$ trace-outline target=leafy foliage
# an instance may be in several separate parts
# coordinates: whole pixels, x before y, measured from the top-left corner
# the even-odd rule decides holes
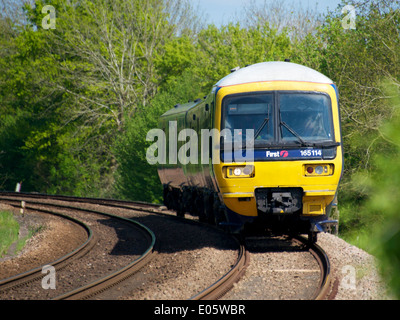
[[[162,187],[159,180],[157,172],[157,167],[149,164],[146,159],[146,153],[147,149],[153,142],[145,140],[150,129],[156,128],[159,116],[178,103],[184,103],[200,95],[198,90],[200,81],[190,73],[184,72],[181,76],[168,82],[167,89],[160,91],[154,98],[148,107],[141,107],[133,118],[128,121],[125,134],[120,136],[114,148],[118,165],[116,182],[115,187],[117,196],[127,199],[155,202],[162,202]]]
[[[385,136],[393,143],[390,152],[377,154],[372,159],[375,170],[368,175],[361,176],[358,186],[368,195],[368,199],[362,208],[361,215],[370,220],[370,223],[365,223],[363,236],[367,247],[373,253],[380,258],[383,273],[390,283],[396,296],[400,298],[400,275],[398,271],[400,270],[400,219],[398,213],[400,195],[398,187],[400,183],[400,165],[398,160],[400,155],[400,94],[399,85],[385,81],[383,86],[387,94],[393,97],[391,100],[394,108],[394,114],[391,120],[382,125],[380,129]]]

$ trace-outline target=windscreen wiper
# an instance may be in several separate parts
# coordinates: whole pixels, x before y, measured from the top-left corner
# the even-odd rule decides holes
[[[303,146],[307,146],[307,143],[303,140],[299,134],[295,132],[292,128],[283,121],[282,122],[281,120],[280,125],[282,125],[294,136],[300,141]]]
[[[325,141],[327,142],[322,141],[318,141],[316,142],[312,142],[313,146],[316,147],[328,148],[337,147],[341,145],[341,143],[340,142],[330,141]]]
[[[265,118],[259,129],[256,132],[254,138],[255,141],[256,139],[264,128],[265,126],[269,121],[269,117]]]

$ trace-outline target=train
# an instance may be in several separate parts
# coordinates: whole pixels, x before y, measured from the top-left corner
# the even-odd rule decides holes
[[[343,172],[343,157],[338,88],[332,80],[314,69],[285,60],[262,62],[235,69],[215,84],[207,96],[184,104],[177,104],[158,118],[158,127],[164,134],[164,146],[157,170],[163,189],[164,204],[180,216],[189,213],[198,217],[200,221],[212,223],[233,233],[242,233],[252,229],[271,230],[293,234],[306,234],[311,242],[316,242],[318,233],[326,231],[338,221],[330,218],[331,209],[337,205],[337,191]]]

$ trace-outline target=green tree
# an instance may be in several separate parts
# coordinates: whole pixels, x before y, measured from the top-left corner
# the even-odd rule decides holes
[[[393,82],[388,80],[383,83],[382,88],[388,96],[392,96],[391,103],[394,109],[392,118],[381,126],[380,129],[385,136],[392,142],[392,146],[385,153],[375,154],[371,160],[374,167],[374,171],[368,175],[360,178],[358,186],[368,195],[368,199],[361,212],[361,214],[364,218],[374,222],[367,225],[361,237],[363,237],[368,249],[379,258],[381,270],[383,275],[388,282],[395,295],[400,299],[400,219],[398,213],[398,208],[400,204],[400,194],[399,190],[400,178],[400,165],[398,160],[400,156],[400,89],[399,82]]]
[[[203,94],[207,94],[214,84],[229,73],[232,68],[241,67],[259,62],[283,60],[291,57],[293,48],[290,40],[285,30],[278,32],[277,29],[271,28],[270,28],[267,22],[246,28],[241,27],[239,23],[235,24],[231,23],[218,29],[215,25],[210,25],[206,28],[200,31],[195,38],[187,36],[175,37],[165,45],[163,54],[157,61],[157,66],[165,81],[181,75],[185,70],[202,79],[201,84],[201,90]]]
[[[196,63],[193,67],[194,72],[204,79],[202,90],[207,90],[213,86],[216,82],[228,74],[232,68],[241,67],[259,62],[270,61],[282,61],[286,58],[290,58],[293,49],[289,38],[285,31],[279,32],[273,28],[269,27],[268,23],[258,24],[254,27],[242,28],[238,22],[236,25],[230,24],[219,29],[212,25],[199,33],[197,44],[198,55]]]
[[[184,103],[200,95],[199,86],[200,80],[194,76],[189,72],[184,72],[181,76],[171,79],[166,86],[166,90],[161,90],[152,100],[147,107],[140,107],[134,118],[130,118],[126,125],[125,134],[119,136],[113,149],[117,159],[118,167],[116,174],[115,195],[119,198],[162,203],[162,187],[158,175],[156,165],[150,165],[147,161],[146,156],[147,148],[155,142],[146,141],[147,132],[152,129],[157,128],[158,117],[178,103]]]
[[[11,21],[7,21],[13,33],[3,34],[0,38],[3,43],[4,54],[0,54],[0,94],[1,98],[0,111],[0,161],[1,165],[0,180],[5,188],[13,189],[16,182],[23,181],[28,190],[38,190],[43,191],[49,184],[48,163],[54,156],[57,151],[52,144],[55,140],[54,125],[60,118],[59,110],[62,98],[60,94],[54,95],[51,88],[43,85],[43,78],[52,78],[55,74],[53,66],[48,63],[48,58],[44,53],[45,43],[41,34],[26,27],[19,27]]]
[[[34,7],[24,6],[26,22],[21,24],[11,20],[6,21],[10,26],[0,37],[0,41],[6,43],[0,55],[0,86],[1,104],[0,117],[2,124],[0,131],[0,185],[6,189],[12,189],[17,181],[23,181],[24,191],[54,192],[81,195],[102,195],[111,191],[116,163],[111,147],[117,134],[122,134],[126,120],[134,116],[138,106],[146,106],[156,93],[160,80],[155,67],[155,59],[162,54],[164,44],[174,32],[183,32],[188,25],[186,15],[191,9],[184,0],[165,0],[133,1],[115,0],[73,1],[69,2],[38,0]],[[41,13],[45,5],[52,5],[56,10],[56,20],[55,29],[45,29],[42,24],[47,13]]]

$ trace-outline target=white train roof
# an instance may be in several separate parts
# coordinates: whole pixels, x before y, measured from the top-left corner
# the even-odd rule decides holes
[[[293,81],[310,82],[332,84],[333,81],[319,72],[306,66],[288,62],[275,61],[273,62],[264,62],[255,64],[238,70],[228,75],[219,81],[216,85],[220,87],[254,82],[275,81]]]

